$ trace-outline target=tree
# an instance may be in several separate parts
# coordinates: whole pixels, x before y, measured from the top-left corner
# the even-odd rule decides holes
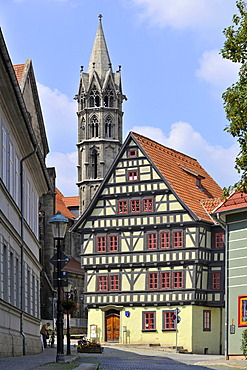
[[[230,133],[233,137],[237,138],[240,150],[235,160],[235,168],[240,175],[240,180],[235,184],[224,190],[227,196],[233,189],[247,193],[247,12],[244,0],[237,0],[236,4],[239,14],[233,14],[233,25],[225,28],[223,32],[226,38],[221,54],[225,58],[230,60],[233,62],[241,64],[238,75],[239,77],[238,81],[228,88],[223,94],[224,108],[226,113],[226,117],[230,123],[226,126],[225,130]]]

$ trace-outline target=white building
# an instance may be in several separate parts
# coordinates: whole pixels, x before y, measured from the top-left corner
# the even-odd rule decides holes
[[[40,276],[41,266],[39,260],[40,249],[39,236],[39,197],[50,189],[49,179],[45,164],[45,158],[48,152],[48,147],[33,69],[30,59],[24,64],[13,67],[1,31],[0,32],[0,335],[0,357],[11,356],[41,352],[40,329]]]

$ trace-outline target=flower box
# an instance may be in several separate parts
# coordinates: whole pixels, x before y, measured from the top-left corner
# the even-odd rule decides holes
[[[80,353],[102,353],[103,351],[103,347],[100,346],[102,345],[97,344],[87,345],[83,345],[81,344],[77,346],[77,352]]]

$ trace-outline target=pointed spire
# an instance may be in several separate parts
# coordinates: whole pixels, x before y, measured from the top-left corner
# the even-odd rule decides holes
[[[112,64],[111,63],[106,43],[102,26],[102,16],[103,15],[99,14],[99,22],[94,44],[92,51],[88,68],[88,73],[91,74],[95,68],[100,78],[105,76],[106,73],[109,69],[109,64]]]

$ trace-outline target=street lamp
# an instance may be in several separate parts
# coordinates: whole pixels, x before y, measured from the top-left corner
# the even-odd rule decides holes
[[[64,290],[66,294],[67,304],[67,355],[69,355],[71,354],[70,345],[70,335],[69,318],[69,298],[71,298],[72,281],[68,281],[68,285]]]
[[[63,340],[63,312],[61,302],[61,244],[61,240],[64,239],[67,227],[68,220],[69,219],[62,215],[60,211],[57,211],[57,214],[52,217],[49,221],[52,227],[52,231],[54,240],[57,240],[57,292],[58,290],[57,299],[57,320],[56,324],[57,328],[57,351],[56,362],[60,363],[65,361],[64,355]]]

